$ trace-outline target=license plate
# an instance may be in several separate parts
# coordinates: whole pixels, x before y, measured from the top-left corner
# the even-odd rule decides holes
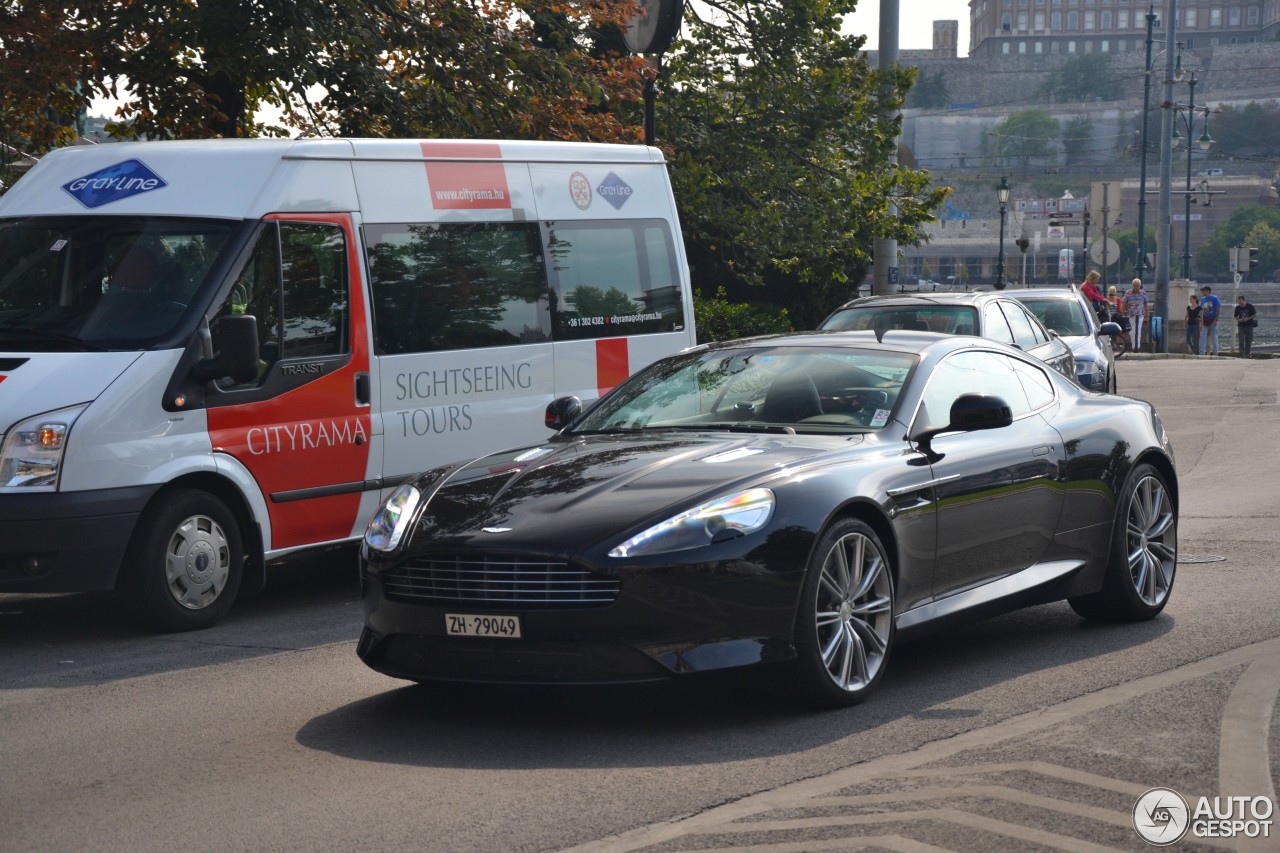
[[[501,616],[458,614],[445,614],[447,635],[457,636],[518,638],[522,636],[519,616]]]

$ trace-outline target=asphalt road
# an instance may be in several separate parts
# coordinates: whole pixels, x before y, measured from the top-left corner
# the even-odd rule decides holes
[[[239,604],[225,624],[193,635],[155,636],[136,632],[108,596],[0,597],[0,850],[460,850],[809,850],[874,848],[906,850],[1147,849],[1132,827],[1134,801],[1146,789],[1165,785],[1185,795],[1272,796],[1280,774],[1280,715],[1272,714],[1280,684],[1280,587],[1275,558],[1280,474],[1280,360],[1126,359],[1120,364],[1120,391],[1156,402],[1174,438],[1182,487],[1179,572],[1171,603],[1160,619],[1136,626],[1088,626],[1062,604],[1033,608],[897,648],[882,690],[864,706],[839,712],[803,713],[755,682],[734,679],[610,690],[435,689],[405,685],[367,670],[353,655],[360,619],[351,555],[281,570],[261,597]],[[1233,842],[1187,842],[1177,848],[1230,849]]]

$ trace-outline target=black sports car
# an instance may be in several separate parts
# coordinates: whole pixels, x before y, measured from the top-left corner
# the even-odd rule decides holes
[[[832,706],[858,702],[882,679],[895,639],[949,622],[1064,598],[1084,617],[1130,620],[1153,618],[1169,600],[1176,564],[1177,483],[1171,447],[1156,412],[1146,402],[1089,393],[1021,351],[985,339],[908,331],[810,333],[701,346],[653,364],[582,412],[575,397],[548,406],[547,425],[560,431],[547,442],[425,472],[399,488],[375,515],[361,547],[361,576],[366,622],[357,652],[375,670],[404,679],[542,683],[640,681],[733,667],[776,664],[807,701]]]

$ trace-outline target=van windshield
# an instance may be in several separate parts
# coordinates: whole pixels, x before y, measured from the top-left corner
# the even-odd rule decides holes
[[[145,348],[173,332],[237,225],[231,221],[178,218],[85,216],[81,217],[36,217],[0,220],[0,349],[65,351]]]

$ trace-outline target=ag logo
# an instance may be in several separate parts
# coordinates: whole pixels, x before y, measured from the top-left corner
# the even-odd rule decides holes
[[[1186,802],[1182,796],[1169,788],[1153,788],[1142,795],[1134,805],[1133,820],[1135,829],[1144,840],[1155,846],[1167,846],[1179,841],[1187,832],[1190,822],[1190,813]]]
[[[590,207],[592,200],[592,188],[588,179],[581,171],[575,171],[569,178],[569,188],[572,200],[579,209],[585,210]]]

